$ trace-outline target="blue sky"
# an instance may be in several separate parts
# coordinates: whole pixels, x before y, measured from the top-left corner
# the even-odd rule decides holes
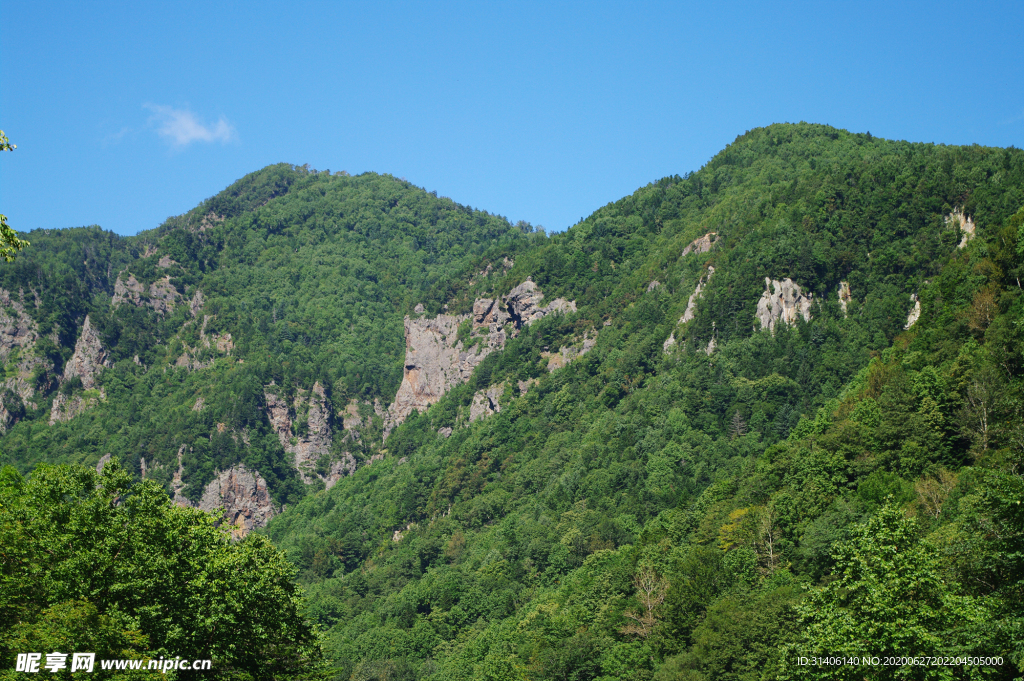
[[[814,121],[882,137],[941,143],[1024,147],[1024,3],[782,3],[253,2],[59,2],[0,0],[0,126],[19,148],[0,157],[0,209],[18,231],[97,224],[121,234],[133,234],[189,209],[250,171],[281,161],[334,171],[390,173],[465,204],[560,232],[597,208],[661,177],[696,170],[743,131],[775,122]]]

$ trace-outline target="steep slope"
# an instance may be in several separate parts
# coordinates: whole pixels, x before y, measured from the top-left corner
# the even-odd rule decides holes
[[[101,463],[116,454],[136,476],[157,480],[182,504],[225,508],[238,536],[261,526],[299,568],[340,678],[744,678],[783,673],[798,653],[866,652],[850,642],[872,640],[877,653],[1002,654],[1008,662],[980,673],[1013,679],[1022,660],[1020,532],[1021,276],[1024,151],[893,142],[817,125],[773,125],[744,134],[696,173],[666,178],[605,207],[553,238],[437,197],[388,176],[347,177],[280,165],[252,174],[183,216],[130,240],[78,229],[3,275],[1,352],[7,376],[0,452],[23,471],[40,461]],[[870,635],[840,623],[871,621],[853,593],[897,594],[884,607],[915,627]],[[877,569],[891,554],[900,570]],[[907,599],[908,584],[928,585]]]
[[[794,604],[834,576],[836,540],[857,537],[856,522],[883,506],[888,489],[909,510],[924,509],[933,481],[977,467],[999,470],[1021,447],[1007,438],[980,450],[959,405],[971,403],[969,383],[943,383],[941,420],[903,394],[885,402],[880,434],[839,445],[836,439],[866,380],[872,391],[885,390],[871,359],[929,328],[952,333],[915,359],[917,372],[957,354],[971,323],[951,324],[965,303],[988,310],[985,324],[1005,313],[1004,334],[1016,327],[1017,226],[1007,223],[1024,202],[1024,154],[1017,150],[941,147],[884,141],[820,126],[779,126],[750,131],[694,175],[665,179],[603,209],[573,228],[520,253],[503,286],[530,278],[548,296],[575,301],[576,312],[545,316],[479,363],[470,379],[389,434],[385,460],[298,504],[269,525],[269,534],[295,560],[311,590],[312,615],[331,630],[329,640],[341,677],[532,678],[706,678],[738,678],[786,661],[786,632],[806,631],[805,649],[825,652],[812,612],[800,626]],[[932,651],[977,653],[1000,636],[975,609],[962,630],[938,633],[957,617],[940,609],[938,618],[923,624]],[[1007,578],[974,592],[997,610],[1014,602],[1013,564]],[[1021,367],[1006,363],[1008,403],[996,418],[1009,439]],[[968,598],[959,580],[927,574],[944,586],[927,598]],[[591,339],[589,353],[559,369],[550,359]],[[450,311],[468,310],[474,298],[453,286]],[[896,536],[922,537],[880,515]],[[941,447],[915,432],[940,427]],[[970,240],[957,215],[969,215],[976,229]],[[878,640],[878,653],[895,652],[892,640]],[[920,302],[918,321],[907,319]]]
[[[354,177],[280,165],[252,174],[188,213],[137,237],[122,240],[94,229],[67,233],[73,245],[60,242],[64,235],[32,235],[37,248],[3,275],[8,303],[5,364],[7,368],[6,431],[0,444],[7,461],[26,471],[39,461],[94,463],[114,455],[138,475],[159,481],[182,502],[213,508],[225,502],[232,514],[251,504],[264,509],[258,517],[273,515],[266,494],[281,504],[302,497],[309,483],[321,489],[371,459],[380,447],[384,419],[372,405],[392,402],[402,377],[404,316],[418,303],[440,312],[434,289],[439,283],[495,260],[498,273],[481,279],[480,286],[504,272],[501,262],[529,244],[533,228],[452,203],[391,177],[371,174]],[[253,493],[235,504],[215,490],[232,473],[252,482]]]

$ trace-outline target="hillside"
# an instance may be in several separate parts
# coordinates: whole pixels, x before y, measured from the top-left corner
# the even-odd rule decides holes
[[[743,679],[797,676],[856,678],[895,670],[797,667],[797,655],[1001,655],[1002,666],[906,667],[905,678],[1015,678],[1024,664],[1022,541],[1022,258],[1024,254],[1024,151],[895,142],[803,123],[749,130],[694,174],[662,178],[551,237],[378,174],[347,177],[281,165],[262,169],[156,230],[123,240],[94,228],[28,236],[34,245],[0,274],[5,316],[0,343],[6,374],[0,460],[27,472],[40,462],[96,464],[109,453],[135,475],[160,483],[180,504],[226,509],[238,535],[264,531],[294,562],[338,679]]]

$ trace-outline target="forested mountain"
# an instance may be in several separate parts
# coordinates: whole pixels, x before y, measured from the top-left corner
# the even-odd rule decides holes
[[[661,179],[553,236],[437,197],[389,176],[332,174],[284,165],[265,168],[154,231],[122,239],[93,228],[27,236],[33,245],[1,272],[0,356],[5,364],[2,459],[27,475],[42,462],[94,465],[113,455],[135,476],[160,483],[178,504],[225,509],[235,534],[264,533],[295,564],[335,679],[510,679],[1017,678],[1024,666],[1024,524],[1021,264],[1024,257],[1024,152],[895,142],[816,125],[776,125],[747,132],[695,173]],[[884,665],[891,655],[996,657],[1000,664]],[[800,666],[797,658],[877,655],[878,665]]]

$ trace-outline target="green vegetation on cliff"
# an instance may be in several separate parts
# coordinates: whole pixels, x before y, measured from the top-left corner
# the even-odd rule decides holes
[[[242,463],[261,474],[279,505],[266,534],[294,564],[338,679],[744,679],[831,675],[837,678],[1017,678],[1024,666],[1022,459],[1024,452],[1022,261],[1024,249],[1024,151],[894,142],[803,123],[750,130],[697,172],[653,182],[553,237],[437,197],[387,176],[338,177],[283,165],[264,169],[155,231],[124,240],[93,230],[71,231],[58,252],[41,233],[0,282],[37,325],[30,391],[15,380],[29,350],[10,350],[2,457],[25,472],[42,461],[93,464],[105,453],[118,454],[131,471],[197,502],[217,474]],[[382,441],[385,411],[402,382],[407,344],[402,320],[471,313],[477,299],[501,300],[529,278],[550,299],[575,301],[575,309],[506,329],[509,339],[422,413],[414,412]],[[1004,665],[885,669],[796,667],[796,657],[822,654],[1001,655]],[[100,335],[107,363],[90,387],[65,375],[87,314]],[[312,474],[296,471],[295,462],[328,427],[335,437]],[[487,341],[464,319],[448,343],[477,351]],[[47,423],[57,400],[85,407],[64,422]],[[349,455],[358,468],[349,476],[325,475]],[[326,416],[313,418],[316,386],[323,390]],[[484,391],[500,410],[479,411]]]

